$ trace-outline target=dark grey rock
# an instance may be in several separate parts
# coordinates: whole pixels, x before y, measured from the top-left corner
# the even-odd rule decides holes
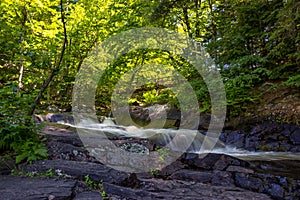
[[[229,166],[226,170],[226,171],[231,172],[237,172],[247,174],[253,174],[254,172],[253,170],[248,168],[237,166]]]
[[[213,178],[213,172],[209,171],[198,171],[186,169],[182,169],[182,170],[177,171],[171,175],[168,179],[175,180],[192,181],[194,181],[200,183],[211,183],[211,181]]]
[[[250,135],[256,135],[262,132],[263,128],[262,126],[258,125],[254,127],[253,127],[251,131],[250,130]]]
[[[211,154],[208,154],[202,158],[198,157],[192,157],[189,159],[184,159],[183,161],[187,163],[191,168],[197,168],[209,170],[224,170],[230,165],[234,165],[246,167],[246,166],[250,166],[250,163],[247,162],[231,156],[222,154],[215,154],[209,153]],[[187,155],[184,157],[187,157],[188,153]]]
[[[71,130],[64,129],[52,126],[47,126],[42,130],[41,134],[50,141],[51,141],[70,144],[77,147],[83,147],[83,144],[78,135],[78,134]]]
[[[83,144],[78,135],[74,132],[70,130],[63,129],[52,126],[47,126],[42,130],[41,135],[48,140],[46,140],[46,145],[49,159],[61,159],[65,160],[82,161],[86,161],[97,162],[97,160],[89,155],[89,153],[83,146]]]
[[[49,113],[46,115],[33,115],[33,118],[38,122],[45,122],[43,121],[50,122],[57,122],[61,121],[65,123],[67,123],[74,124],[74,120],[73,116],[69,114],[57,113]]]
[[[256,150],[257,150],[257,147],[260,142],[260,139],[256,136],[249,136],[247,135],[245,139],[245,146],[244,148],[251,151]]]
[[[240,148],[245,146],[245,133],[242,131],[234,131],[230,133],[226,139],[226,144],[229,145],[236,146],[234,147]]]
[[[235,177],[235,181],[236,185],[242,187],[242,188],[246,188],[251,190],[258,191],[259,189],[262,185],[262,180],[258,178],[250,176],[247,174],[240,173],[236,173]]]
[[[224,171],[217,171],[219,170],[213,172],[213,174],[214,174],[212,179],[211,182],[212,185],[221,186],[226,186],[226,187],[230,186],[231,187],[235,187],[234,181],[232,173],[231,173]]]
[[[141,174],[136,175],[124,173],[105,166],[89,157],[88,153],[84,148],[77,134],[71,131],[48,126],[43,133],[47,140],[47,145],[50,158],[56,160],[40,161],[34,162],[30,165],[21,164],[20,168],[25,172],[40,172],[45,173],[48,169],[58,170],[67,177],[79,180],[84,180],[85,175],[89,175],[90,179],[97,182],[102,181],[106,191],[112,199],[269,199],[266,195],[254,193],[257,192],[265,193],[276,199],[298,199],[300,195],[300,181],[296,182],[298,168],[298,164],[295,160],[285,164],[280,161],[276,161],[272,164],[261,161],[256,162],[247,162],[227,155],[217,154],[207,154],[206,156],[189,153],[185,153],[182,157],[172,164],[159,171],[157,176]],[[283,134],[286,129],[294,134],[298,130],[289,126],[282,126],[275,123],[271,124],[264,124],[252,129],[252,134],[247,134],[241,131],[225,132],[223,136],[225,140],[233,144],[241,145],[240,139],[245,137],[245,146],[249,149],[259,149],[269,145],[268,148],[276,150],[284,148],[288,149],[290,144],[295,152],[300,145],[293,144],[288,133]],[[71,192],[72,198],[83,199],[99,199],[101,195],[97,192],[89,192],[83,189],[78,192],[78,182],[72,180],[76,183]],[[139,140],[132,140],[132,138],[118,138],[114,143],[120,146],[129,142],[141,144],[146,144]],[[150,152],[155,148],[149,148]],[[294,169],[287,169],[288,166]],[[289,173],[294,171],[294,175]],[[278,142],[274,141],[277,137]]]
[[[279,199],[283,199],[284,195],[284,191],[283,187],[277,184],[273,183],[268,191],[270,195],[271,193],[272,197]]]
[[[153,199],[154,195],[153,196],[150,192],[142,190],[143,189],[133,189],[120,186],[112,184],[107,183],[103,183],[103,185],[104,189],[109,196],[113,198],[111,199],[131,199],[129,200],[137,199],[135,200],[143,199],[148,200]]]
[[[291,135],[291,141],[295,144],[300,144],[300,128],[296,129]]]
[[[228,136],[230,133],[231,132],[225,131],[221,133],[219,137],[219,138],[222,142],[226,143],[226,140]]]
[[[281,135],[286,136],[290,136],[291,132],[289,129],[285,129],[281,132],[280,133]]]
[[[261,122],[261,123],[253,127],[245,139],[245,144],[244,148],[248,150],[253,150],[276,151],[288,151],[299,152],[299,149],[294,146],[300,144],[300,130],[299,125],[282,123],[270,122]]]
[[[55,170],[59,170],[63,173],[77,179],[83,180],[87,174],[91,180],[99,182],[102,181],[110,183],[116,183],[120,182],[129,177],[130,176],[126,173],[118,171],[101,164],[86,162],[80,162],[64,160],[46,160],[44,161],[36,161],[31,164],[27,165],[22,165],[20,168],[25,172],[35,172],[44,173],[50,169]]]
[[[300,152],[300,145],[296,146],[294,146],[290,148],[290,151],[293,152]]]
[[[163,199],[172,200],[176,199],[197,200],[210,200],[229,199],[252,200],[260,199],[263,200],[267,200],[271,198],[264,194],[260,194],[242,189],[241,188],[220,186],[211,186],[211,185],[193,182],[189,182],[176,180],[149,179],[147,180],[143,180],[143,188],[136,190],[130,188],[126,188],[118,186],[112,184],[108,184],[104,183],[104,188],[107,194],[111,197],[118,199],[137,199],[135,200],[144,199]]]
[[[169,176],[182,169],[187,168],[187,165],[182,162],[179,160],[176,161],[167,166],[163,168],[160,172],[162,176]]]
[[[260,149],[264,151],[279,151],[280,144],[277,140],[277,142],[272,141],[272,142],[265,141],[267,142],[263,143],[262,143],[258,145],[258,149]]]
[[[281,151],[285,151],[286,152],[291,150],[292,146],[291,145],[284,142],[279,145],[279,150]],[[298,151],[293,151],[296,152]]]
[[[264,175],[263,177],[272,175],[280,177],[288,177],[293,179],[298,180],[300,179],[300,170],[299,165],[300,167],[300,161],[296,160],[273,160],[269,161],[254,161],[250,162],[254,165],[255,165],[255,169],[257,173],[260,172],[260,176]]]
[[[0,181],[0,199],[11,200],[22,200],[27,199],[25,200],[52,199],[58,200],[71,199],[74,194],[73,188],[77,185],[77,181],[69,179],[47,178],[32,178],[12,176],[1,176]]]
[[[101,200],[103,199],[101,194],[99,192],[93,191],[84,191],[86,192],[79,193],[79,194],[75,196],[74,200]]]

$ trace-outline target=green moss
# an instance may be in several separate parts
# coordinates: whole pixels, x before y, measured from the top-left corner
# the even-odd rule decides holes
[[[265,151],[269,151],[272,150],[270,146],[267,144],[262,145],[260,148],[259,146],[259,150]]]

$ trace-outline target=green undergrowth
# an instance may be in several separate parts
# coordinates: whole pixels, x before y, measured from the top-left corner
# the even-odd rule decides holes
[[[86,185],[90,188],[94,190],[96,190],[100,192],[103,199],[104,200],[110,200],[110,199],[105,191],[103,187],[103,182],[101,181],[99,182],[91,180],[89,175],[86,175],[84,178]]]
[[[31,162],[36,160],[43,159],[47,158],[47,150],[45,145],[37,133],[40,127],[36,126],[33,121],[32,116],[26,115],[29,108],[30,102],[32,102],[32,98],[27,95],[19,93],[15,85],[11,84],[12,85],[7,85],[1,88],[0,95],[1,100],[0,109],[0,152],[3,153],[9,151],[15,153],[15,160],[17,164],[23,162]]]

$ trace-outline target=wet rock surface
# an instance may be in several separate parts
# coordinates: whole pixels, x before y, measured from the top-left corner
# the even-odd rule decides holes
[[[1,165],[0,186],[0,199],[100,199],[224,199],[300,199],[300,179],[298,175],[300,163],[296,161],[276,161],[272,163],[267,161],[246,161],[230,156],[222,154],[213,154],[201,155],[189,153],[185,153],[173,163],[160,170],[155,170],[148,173],[128,173],[116,170],[104,165],[90,155],[84,147],[77,134],[70,128],[66,129],[48,126],[41,133],[45,137],[49,155],[49,160],[32,162],[32,164],[23,164],[16,167],[16,171],[22,171],[23,177],[8,175],[13,164]],[[263,132],[272,132],[279,134],[289,136],[295,134],[292,138],[297,139],[297,127],[286,125],[278,129],[276,125],[272,125],[268,129],[264,126],[253,127],[251,134],[258,136]],[[87,174],[93,183],[101,183],[102,189],[96,190],[86,185],[85,181]],[[141,143],[143,142],[132,138],[112,140],[118,144]],[[241,138],[245,131],[237,131],[228,137],[233,144]],[[46,174],[50,169],[54,173],[50,176]],[[39,177],[25,177],[32,174]],[[262,135],[259,137],[272,137]],[[151,152],[155,149],[149,147]],[[102,197],[104,190],[106,195]]]
[[[300,125],[283,123],[279,123],[272,121],[266,121],[262,120],[260,121],[253,121],[249,122],[249,126],[242,126],[243,129],[239,130],[234,130],[224,129],[220,136],[220,140],[227,145],[252,151],[262,150],[263,151],[281,151],[300,152]],[[144,125],[150,123],[152,119],[155,127],[156,124],[153,120],[157,119],[158,122],[166,115],[167,118],[165,127],[169,127],[178,128],[180,125],[180,111],[173,108],[169,108],[165,105],[156,105],[143,108],[138,106],[130,106],[130,112],[136,122],[139,122]],[[45,115],[36,115],[35,118],[42,122],[44,121],[49,122],[58,122],[58,121],[72,124],[74,121],[72,115],[56,114],[49,114]],[[194,127],[204,134],[209,125],[211,117],[207,114],[201,114],[198,127]],[[107,134],[107,138],[119,140],[113,135]],[[74,139],[73,143],[77,143],[77,146],[82,141]],[[53,140],[64,140],[64,138],[59,138]]]
[[[235,147],[253,151],[257,150],[268,151],[283,151],[300,152],[300,126],[293,124],[279,123],[273,122],[262,122],[253,126],[253,128],[248,131],[241,130],[233,131],[225,131],[221,134],[220,138],[225,144],[230,145]]]

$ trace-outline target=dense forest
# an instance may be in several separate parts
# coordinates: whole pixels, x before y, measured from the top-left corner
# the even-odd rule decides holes
[[[46,151],[36,132],[37,127],[32,123],[32,114],[37,113],[49,112],[49,108],[54,108],[55,112],[69,110],[72,103],[72,91],[76,76],[89,52],[99,43],[117,34],[134,28],[147,27],[156,27],[165,28],[185,34],[196,41],[208,52],[215,63],[222,77],[226,91],[227,105],[227,119],[244,115],[249,105],[260,101],[259,93],[255,93],[257,88],[267,83],[273,87],[285,86],[293,88],[300,88],[300,2],[296,0],[151,0],[113,0],[109,1],[99,0],[2,0],[0,4],[0,94],[1,98],[0,111],[0,148],[2,152],[13,150],[17,155],[17,161],[27,160],[31,161],[46,156]],[[136,66],[154,62],[170,66],[177,70],[189,81],[197,95],[201,112],[210,112],[210,97],[205,83],[199,74],[183,59],[169,52],[153,49],[147,49],[134,51],[122,56],[109,66],[97,89],[95,103],[98,115],[107,115],[111,108],[111,96],[113,88],[123,74]],[[166,86],[150,83],[145,85],[135,92],[128,104],[137,103],[142,106],[154,103],[170,103],[176,107],[178,103],[176,97]]]

